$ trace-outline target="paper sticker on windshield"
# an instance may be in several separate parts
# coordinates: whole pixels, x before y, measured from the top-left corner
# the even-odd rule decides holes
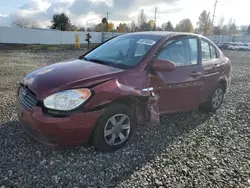
[[[156,43],[154,40],[146,39],[141,39],[136,43],[141,44],[152,46]]]

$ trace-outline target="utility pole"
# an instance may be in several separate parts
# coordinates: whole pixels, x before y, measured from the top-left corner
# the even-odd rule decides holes
[[[108,33],[108,24],[109,14],[111,13],[107,12],[107,18],[106,16],[107,21],[106,30]]]
[[[215,14],[218,1],[219,0],[215,0],[214,8],[212,20],[212,28],[214,24]]]
[[[154,25],[154,30],[156,30],[156,19],[157,11],[157,7],[155,7],[155,12]]]
[[[108,23],[109,15],[111,13],[107,12],[107,21]]]

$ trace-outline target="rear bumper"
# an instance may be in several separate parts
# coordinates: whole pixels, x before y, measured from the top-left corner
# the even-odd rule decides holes
[[[99,117],[102,113],[102,111],[96,111],[87,113],[77,114],[73,114],[70,116],[61,118],[53,117],[48,117],[43,113],[41,108],[36,107],[31,111],[27,111],[18,105],[18,112],[17,110],[18,117],[25,131],[27,132],[34,138],[47,146],[55,148],[62,148],[79,145],[88,141],[92,131]]]

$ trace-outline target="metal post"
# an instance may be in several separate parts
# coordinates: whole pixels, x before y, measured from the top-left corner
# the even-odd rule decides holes
[[[156,30],[156,17],[157,11],[157,7],[155,7],[155,12],[154,25],[154,30]]]
[[[218,1],[218,0],[215,1],[215,2],[213,14],[212,23],[212,28],[214,26],[214,22],[216,9]]]

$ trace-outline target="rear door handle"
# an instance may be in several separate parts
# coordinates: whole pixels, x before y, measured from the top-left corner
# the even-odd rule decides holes
[[[202,73],[200,72],[193,72],[189,74],[191,77],[196,78],[202,75]]]

